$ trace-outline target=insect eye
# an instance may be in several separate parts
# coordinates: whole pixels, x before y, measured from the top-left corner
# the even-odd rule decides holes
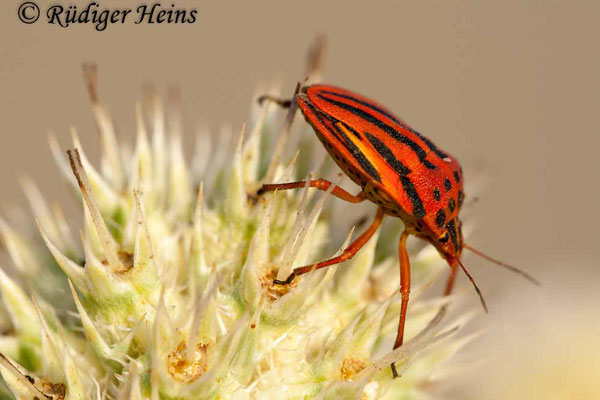
[[[448,242],[449,238],[449,234],[446,230],[438,239],[438,240],[440,243],[444,243]]]

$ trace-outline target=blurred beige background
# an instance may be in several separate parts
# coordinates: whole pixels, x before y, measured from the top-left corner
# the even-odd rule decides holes
[[[87,151],[94,157],[98,141],[79,66],[85,61],[97,61],[100,68],[100,93],[127,141],[134,129],[134,103],[141,98],[141,84],[151,81],[159,85],[178,84],[183,88],[184,119],[190,145],[198,121],[205,121],[215,130],[226,122],[236,129],[246,120],[255,85],[279,77],[289,92],[303,73],[305,51],[317,32],[327,33],[326,80],[376,98],[461,161],[467,174],[485,176],[487,184],[469,215],[478,225],[472,244],[532,272],[545,283],[539,290],[472,256],[466,260],[488,298],[493,315],[481,318],[494,334],[477,342],[484,354],[515,353],[516,363],[535,360],[503,340],[502,332],[513,332],[506,338],[544,335],[532,322],[542,314],[564,328],[564,321],[554,311],[559,304],[565,315],[598,316],[600,297],[587,296],[597,291],[599,281],[600,171],[599,153],[600,77],[600,1],[414,1],[206,1],[176,0],[178,6],[198,9],[198,21],[192,25],[116,25],[98,33],[88,24],[64,29],[41,21],[28,26],[17,20],[18,1],[6,0],[0,4],[0,112],[1,119],[0,173],[2,206],[24,202],[15,176],[23,171],[32,176],[52,199],[69,202],[47,146],[46,133],[52,129],[63,144],[68,143],[70,125],[77,126]],[[468,379],[458,379],[455,388],[461,398],[492,398],[485,382],[494,380],[494,368],[484,368]],[[123,6],[127,2],[101,1],[102,6]],[[578,299],[585,299],[596,307],[581,307]],[[574,324],[570,331],[588,329]],[[38,1],[43,10],[50,2]],[[468,363],[478,358],[471,353]]]

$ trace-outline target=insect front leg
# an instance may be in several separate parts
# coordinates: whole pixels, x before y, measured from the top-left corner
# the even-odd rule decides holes
[[[283,99],[275,96],[269,95],[263,95],[259,97],[258,96],[257,102],[258,100],[259,105],[261,105],[266,101],[272,102],[283,108],[288,108],[291,106],[292,100],[290,99]]]
[[[306,187],[306,181],[277,184],[265,184],[258,190],[257,195],[261,195],[266,192],[278,190],[286,190]],[[357,195],[353,195],[336,185],[332,190],[331,194],[343,200],[353,203],[359,203],[365,200],[365,195],[363,191],[359,192]],[[322,179],[318,179],[316,180],[311,180],[309,185],[320,190],[327,191],[330,187],[332,183],[329,181]]]
[[[406,317],[407,307],[409,299],[410,289],[410,263],[407,250],[406,249],[406,241],[409,234],[407,230],[404,230],[400,237],[399,244],[400,279],[401,309],[399,323],[394,348],[395,349],[399,348],[403,343],[404,332]],[[394,378],[400,377],[393,362],[391,367]]]
[[[285,285],[291,283],[295,277],[312,271],[343,262],[352,258],[370,239],[380,226],[384,216],[383,208],[379,208],[374,220],[364,233],[363,233],[348,246],[340,255],[318,263],[301,267],[295,268],[287,279],[282,281],[280,280],[274,280],[273,284]]]
[[[458,268],[458,264],[459,263],[455,262],[450,266],[451,270],[446,284],[445,292],[444,290],[444,295],[446,296],[450,295],[453,289],[456,278],[456,276]]]

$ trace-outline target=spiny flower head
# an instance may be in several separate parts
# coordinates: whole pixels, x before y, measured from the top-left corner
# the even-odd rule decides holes
[[[201,134],[191,167],[185,161],[182,148],[182,128],[176,97],[170,96],[166,111],[159,96],[151,96],[146,108],[137,107],[137,139],[131,151],[117,141],[112,121],[97,95],[95,67],[87,66],[85,74],[102,145],[101,169],[97,169],[88,159],[74,130],[73,147],[65,156],[54,137],[49,143],[68,184],[80,195],[84,218],[82,232],[75,233],[58,206],[49,207],[39,189],[28,179],[22,181],[44,243],[23,234],[3,220],[0,225],[3,241],[14,264],[10,273],[0,270],[0,291],[2,295],[0,369],[8,392],[20,399],[328,399],[427,398],[427,389],[433,367],[456,350],[457,344],[445,341],[428,346],[453,332],[439,325],[443,313],[437,311],[448,299],[419,300],[420,290],[414,291],[408,325],[410,341],[391,353],[400,305],[397,290],[397,258],[374,238],[357,256],[344,264],[306,274],[287,286],[274,285],[272,280],[318,258],[335,226],[331,217],[322,213],[328,194],[305,190],[254,196],[264,177],[282,182],[300,174],[316,159],[309,145],[286,166],[268,157],[278,133],[275,111],[268,107],[254,109],[250,133],[240,135],[232,149],[225,134],[211,147],[208,134]],[[416,282],[425,286],[442,264],[434,249],[426,246],[413,260]],[[394,360],[403,377],[393,381],[389,366]]]

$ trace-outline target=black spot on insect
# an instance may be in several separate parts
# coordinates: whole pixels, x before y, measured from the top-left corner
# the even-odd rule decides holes
[[[437,240],[441,243],[445,243],[448,242],[449,238],[449,235],[447,231]]]
[[[452,185],[449,179],[447,178],[446,177],[444,184],[447,191],[450,191],[452,187]]]
[[[419,228],[417,227],[416,226],[415,231],[420,233],[423,231]]]
[[[440,209],[437,214],[436,217],[435,221],[437,226],[440,228],[444,226],[446,218],[446,215],[444,211]]]
[[[452,197],[448,202],[448,208],[451,214],[452,213],[453,213],[456,207],[456,204],[454,199]]]
[[[433,191],[433,193],[435,200],[439,202],[441,200],[441,196],[440,191],[438,188],[435,188]]]
[[[433,170],[437,169],[437,167],[429,161],[428,160],[424,160],[423,163],[428,169]]]
[[[456,183],[459,183],[460,182],[460,178],[459,173],[458,171],[454,171],[454,181],[455,179]]]
[[[458,203],[459,207],[462,206],[462,205],[464,201],[464,193],[461,191],[459,191],[458,194]]]
[[[418,226],[416,227],[423,228],[423,226],[421,222],[417,222],[416,224]]]

